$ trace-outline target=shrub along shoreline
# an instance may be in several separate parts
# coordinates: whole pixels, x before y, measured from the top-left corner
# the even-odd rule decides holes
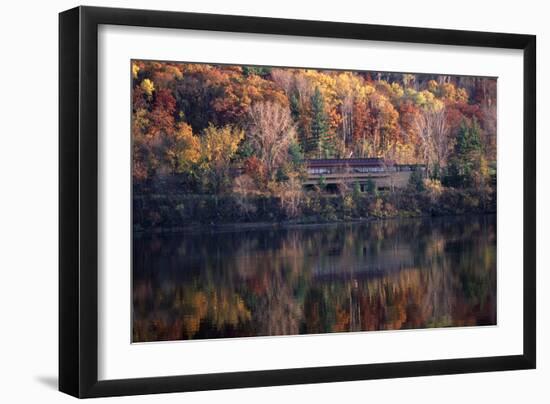
[[[133,233],[150,232],[178,232],[205,229],[249,229],[277,225],[304,225],[377,220],[381,219],[434,216],[447,216],[490,213],[496,213],[496,193],[489,187],[482,189],[459,189],[448,187],[431,188],[421,191],[405,189],[376,193],[366,193],[354,192],[331,194],[315,191],[304,192],[298,199],[286,200],[282,197],[261,194],[245,196],[233,194],[221,195],[200,195],[185,193],[174,190],[159,192],[133,192]]]

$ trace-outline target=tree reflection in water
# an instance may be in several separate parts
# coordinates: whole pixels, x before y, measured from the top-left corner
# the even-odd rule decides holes
[[[324,225],[171,235],[137,236],[134,240],[133,271],[133,342],[172,340],[304,334],[459,326],[496,325],[496,216],[483,216],[428,219],[392,220],[364,223]]]

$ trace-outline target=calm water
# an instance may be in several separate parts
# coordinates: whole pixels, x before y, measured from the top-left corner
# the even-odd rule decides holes
[[[136,237],[134,241],[133,308],[133,338],[135,342],[148,341],[282,335],[457,326],[496,325],[496,217],[492,215],[451,218],[396,220],[357,224],[323,225],[288,228],[232,231]]]

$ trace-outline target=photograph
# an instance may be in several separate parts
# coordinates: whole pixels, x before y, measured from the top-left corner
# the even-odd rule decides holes
[[[489,326],[497,326],[497,77],[425,73],[343,70],[303,67],[260,66],[132,59],[128,71],[131,88],[132,270],[132,343],[204,339]]]
[[[549,166],[544,152],[550,149],[550,73],[550,26],[543,2],[485,2],[466,0],[445,7],[431,0],[396,0],[391,3],[299,1],[208,0],[200,2],[95,0],[86,5],[70,0],[51,1],[5,2],[2,24],[2,144],[1,253],[2,343],[0,349],[3,403],[74,404],[78,399],[106,399],[105,404],[282,404],[329,404],[360,401],[415,404],[510,403],[538,403],[549,397],[550,351],[543,343],[550,340],[550,212]]]

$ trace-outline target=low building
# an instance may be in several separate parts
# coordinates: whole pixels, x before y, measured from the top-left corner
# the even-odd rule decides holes
[[[401,188],[407,186],[410,176],[414,170],[425,170],[424,165],[409,165],[397,164],[393,161],[381,158],[351,158],[349,159],[308,159],[306,162],[308,177],[303,186],[311,187],[323,183],[329,187],[336,187],[340,184],[344,183],[349,185],[358,184],[363,191],[366,185],[370,181],[374,182],[377,189],[381,190],[397,188]]]

